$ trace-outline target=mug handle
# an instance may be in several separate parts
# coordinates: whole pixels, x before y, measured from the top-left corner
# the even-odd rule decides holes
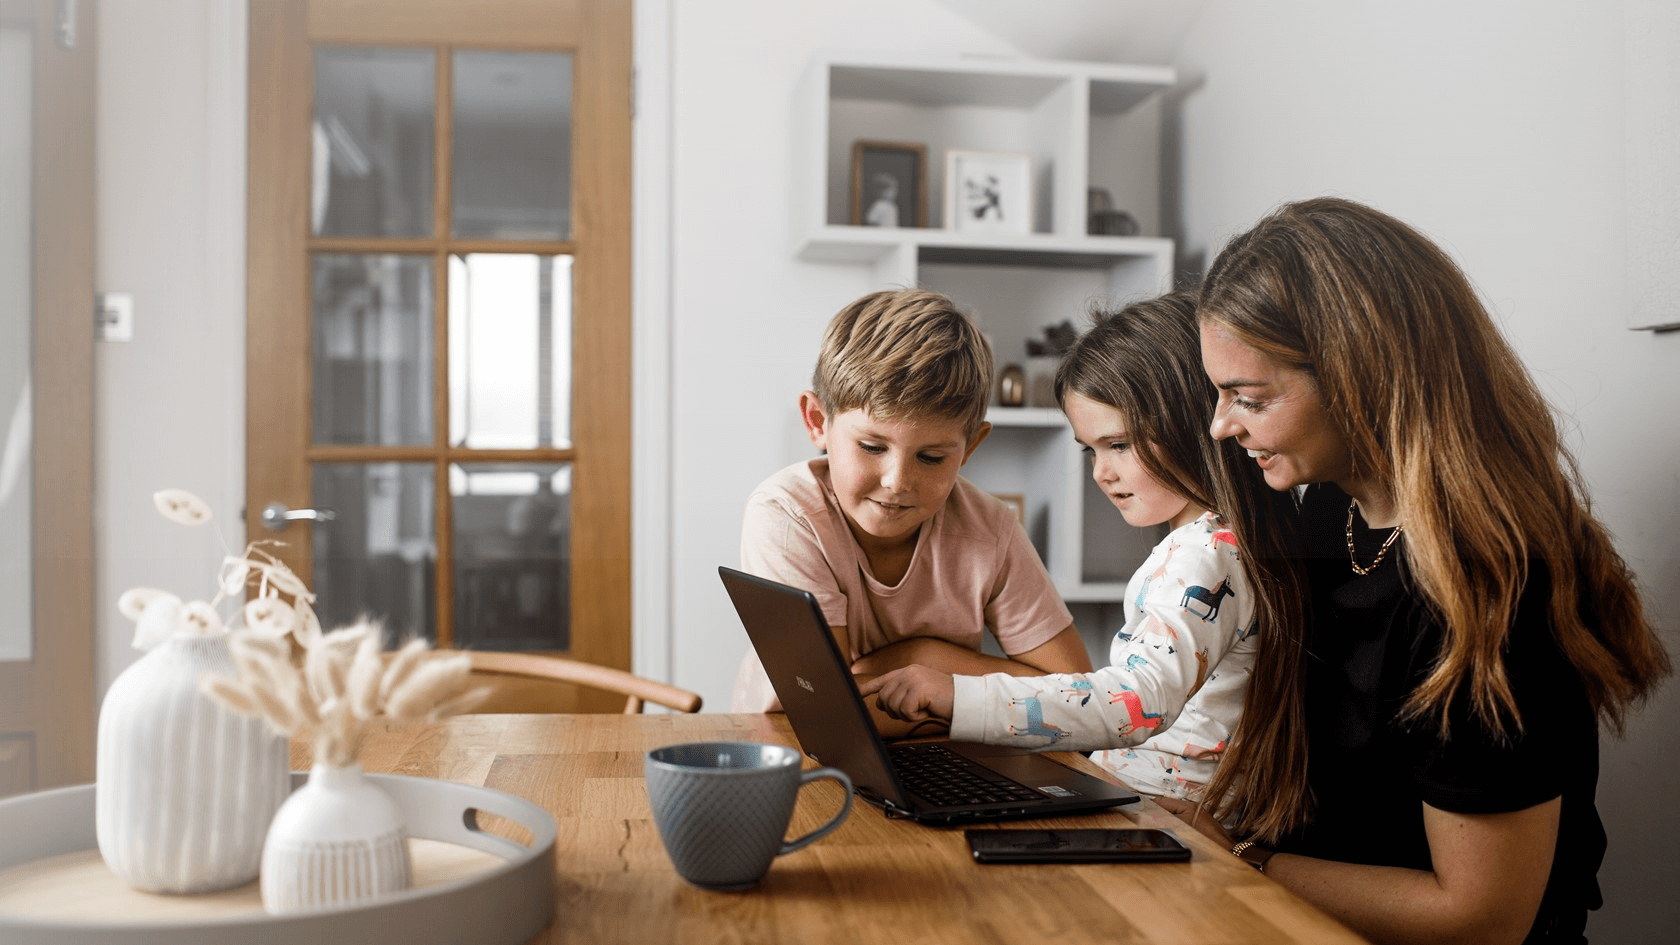
[[[800,849],[831,832],[842,824],[851,810],[853,802],[853,786],[848,776],[841,770],[829,766],[802,772],[800,788],[813,781],[825,778],[839,782],[844,790],[844,803],[841,809],[828,823],[797,839],[784,842],[778,854],[783,855]]]

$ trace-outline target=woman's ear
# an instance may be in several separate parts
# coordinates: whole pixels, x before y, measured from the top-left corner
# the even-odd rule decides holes
[[[799,396],[799,406],[802,420],[812,443],[820,450],[826,453],[829,417],[814,391],[806,390]]]

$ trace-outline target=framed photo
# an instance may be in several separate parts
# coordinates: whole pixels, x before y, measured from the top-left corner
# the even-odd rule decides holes
[[[946,153],[944,217],[946,228],[959,231],[984,231],[1025,234],[1032,231],[1031,161],[1026,154],[951,149]]]
[[[925,147],[917,143],[901,143],[859,140],[854,143],[852,152],[850,221],[854,225],[885,227],[926,227]]]
[[[1024,528],[1026,524],[1026,504],[1024,495],[1019,493],[992,493],[993,497],[1010,507],[1014,511],[1018,521]]]

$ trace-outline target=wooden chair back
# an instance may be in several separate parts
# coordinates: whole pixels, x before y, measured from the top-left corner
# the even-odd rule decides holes
[[[575,700],[555,693],[565,688],[553,684],[560,683],[626,696],[622,712],[629,715],[642,712],[645,703],[650,702],[684,713],[698,713],[702,702],[701,696],[693,692],[616,669],[559,656],[529,653],[469,651],[474,677],[482,677],[496,689],[490,701],[478,711],[505,713],[545,713],[559,711],[576,711]]]

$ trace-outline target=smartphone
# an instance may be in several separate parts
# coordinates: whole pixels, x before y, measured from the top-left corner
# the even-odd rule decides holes
[[[1190,859],[1191,853],[1171,832],[1157,829],[1035,829],[1012,828],[964,831],[975,861],[982,863],[1057,863],[1124,862],[1182,862]]]

